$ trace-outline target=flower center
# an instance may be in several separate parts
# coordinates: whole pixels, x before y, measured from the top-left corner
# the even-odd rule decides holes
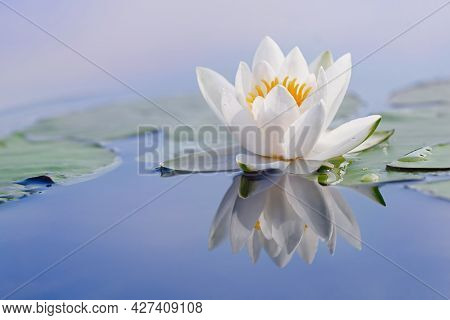
[[[261,231],[261,227],[260,222],[261,221],[257,220],[254,226],[254,229],[259,231],[260,229]]]
[[[285,87],[295,100],[299,107],[307,97],[311,91],[312,87],[306,85],[306,83],[298,84],[296,78],[290,80],[288,75],[280,82],[277,76],[273,81],[269,82],[265,80],[261,80],[263,85],[256,85],[253,91],[249,92],[246,98],[246,100],[250,108],[251,108],[254,101],[257,97],[266,97],[271,90],[276,86],[280,84]]]

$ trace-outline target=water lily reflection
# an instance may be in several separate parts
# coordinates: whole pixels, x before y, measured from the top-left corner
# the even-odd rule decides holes
[[[209,238],[209,248],[213,249],[228,237],[231,243],[232,251],[238,253],[245,245],[253,263],[257,261],[263,249],[279,267],[284,267],[291,259],[295,253],[308,263],[312,263],[318,249],[319,240],[325,242],[330,253],[333,254],[336,246],[337,235],[341,236],[357,249],[361,249],[360,230],[350,208],[345,202],[338,190],[333,187],[325,187],[300,175],[263,173],[258,175],[237,175],[221,202],[211,227]]]

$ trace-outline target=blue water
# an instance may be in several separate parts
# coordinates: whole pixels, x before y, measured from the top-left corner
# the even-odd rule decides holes
[[[437,299],[442,297],[364,245],[360,252],[338,237],[335,254],[331,257],[324,243],[320,243],[316,258],[310,266],[296,255],[285,268],[278,268],[263,251],[259,262],[252,264],[246,250],[232,255],[229,241],[212,251],[208,251],[208,232],[216,210],[233,177],[229,174],[203,174],[162,178],[158,174],[144,176],[138,175],[136,156],[136,139],[129,139],[112,144],[119,149],[123,159],[122,165],[115,170],[93,180],[69,186],[55,186],[42,195],[35,195],[20,201],[6,203],[0,207],[0,249],[2,260],[0,267],[0,295],[5,296],[82,244],[174,185],[173,189],[162,195],[147,206],[12,295],[16,299],[294,299],[382,299],[420,299]],[[388,185],[381,188],[388,207],[383,207],[352,190],[342,188],[341,193],[352,208],[360,228],[363,242],[387,257],[445,295],[450,295],[450,244],[448,202],[431,198],[405,188],[401,185]]]

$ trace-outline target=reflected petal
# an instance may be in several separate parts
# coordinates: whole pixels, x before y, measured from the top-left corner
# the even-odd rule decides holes
[[[281,249],[278,255],[274,257],[272,257],[272,259],[276,264],[278,267],[283,268],[289,263],[295,251],[293,251],[290,253],[287,252],[285,248],[281,248]]]
[[[266,206],[263,215],[268,224],[272,225],[272,237],[287,254],[291,254],[299,244],[303,231],[303,223],[300,217],[299,217],[286,199],[284,190],[276,186],[268,192]]]
[[[359,226],[353,214],[351,209],[342,197],[339,191],[333,187],[329,187],[327,191],[328,191],[331,196],[330,201],[330,205],[334,213],[337,233],[343,237],[350,244],[357,249],[361,250],[361,236]]]
[[[248,241],[247,246],[248,252],[251,259],[253,263],[256,263],[259,258],[262,246],[263,241],[262,236],[260,231],[256,230],[254,230],[251,235]]]
[[[279,255],[281,251],[281,247],[272,239],[264,239],[263,244],[265,250],[269,257],[273,258]]]
[[[219,206],[216,214],[213,221],[210,229],[209,236],[208,246],[210,250],[218,246],[225,238],[228,234],[230,229],[231,219],[233,208],[237,197],[239,182],[240,184],[240,176],[235,176],[232,184],[224,196]]]
[[[237,252],[243,247],[254,229],[256,223],[261,214],[265,204],[266,192],[260,192],[249,198],[245,198],[237,197],[233,210],[231,221],[231,230],[230,234],[231,238],[232,251]]]
[[[322,187],[317,183],[298,176],[291,175],[287,177],[286,184],[286,196],[289,202],[295,211],[305,222],[309,226],[323,239],[326,241],[330,238],[332,230],[332,220],[326,200],[322,191]]]
[[[304,231],[303,236],[297,249],[297,251],[302,258],[308,263],[311,264],[313,261],[315,257],[317,251],[318,245],[318,237],[315,232],[308,227],[306,227]]]

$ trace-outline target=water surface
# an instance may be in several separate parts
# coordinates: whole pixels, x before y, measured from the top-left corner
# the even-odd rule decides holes
[[[203,174],[162,178],[158,174],[143,176],[137,175],[136,139],[129,139],[112,144],[120,151],[124,161],[120,167],[94,180],[69,186],[56,186],[42,195],[36,195],[20,201],[8,203],[0,207],[0,248],[3,262],[0,266],[0,295],[5,295],[92,237],[156,197],[152,203],[16,293],[10,298],[71,299],[223,299],[299,299],[422,298],[433,299],[441,297],[428,288],[363,244],[362,251],[356,250],[338,236],[335,254],[331,257],[324,243],[320,243],[316,258],[310,266],[295,255],[285,268],[278,268],[263,252],[257,264],[252,264],[246,250],[233,255],[228,241],[212,252],[208,250],[208,232],[218,205],[233,179],[232,174]],[[431,198],[397,185],[387,185],[381,188],[388,207],[383,207],[349,188],[339,189],[352,209],[360,227],[363,242],[446,295],[450,295],[450,281],[448,273],[450,265],[448,226],[450,222],[448,202]],[[161,192],[172,187],[170,191],[161,195]]]

